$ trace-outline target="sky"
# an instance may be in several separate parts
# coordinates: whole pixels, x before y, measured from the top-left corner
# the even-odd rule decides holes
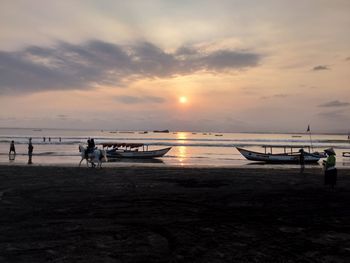
[[[65,0],[59,1],[29,0],[3,1],[0,10],[0,127],[25,127],[120,130],[146,130],[167,129],[176,131],[257,132],[305,132],[308,124],[314,132],[338,132],[347,133],[350,129],[350,0],[264,0],[202,0],[198,1],[134,0],[125,1],[111,0]]]

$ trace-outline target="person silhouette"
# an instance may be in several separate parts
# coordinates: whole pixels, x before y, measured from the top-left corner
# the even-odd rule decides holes
[[[9,153],[10,156],[12,152],[15,156],[16,155],[15,144],[14,145],[14,140],[12,140],[10,144],[10,148]]]
[[[303,174],[304,173],[305,165],[305,153],[304,149],[301,148],[299,151],[300,155],[299,156],[300,170],[300,174]]]
[[[325,167],[325,171],[324,184],[327,185],[328,185],[333,189],[336,184],[337,178],[337,170],[335,166],[336,165],[336,161],[335,152],[333,148],[329,148],[325,150],[326,155],[327,153],[327,158],[324,162],[323,160],[323,166]]]
[[[28,149],[28,164],[32,164],[32,158],[33,148],[34,148],[32,144],[32,138],[29,138]]]

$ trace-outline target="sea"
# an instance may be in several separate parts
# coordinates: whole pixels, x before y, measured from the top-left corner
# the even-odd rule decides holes
[[[226,133],[204,132],[176,132],[162,133],[150,131],[124,131],[102,130],[81,130],[30,128],[32,129],[18,128],[0,128],[0,164],[19,165],[26,165],[28,161],[27,151],[29,138],[31,138],[34,148],[32,161],[34,165],[59,165],[78,166],[81,158],[78,148],[80,144],[86,144],[88,138],[94,138],[97,147],[102,148],[102,144],[109,142],[142,143],[148,146],[149,150],[153,150],[171,146],[171,150],[163,157],[151,160],[141,160],[119,159],[110,160],[103,166],[164,166],[211,167],[250,167],[273,168],[287,167],[282,164],[276,165],[264,164],[248,161],[239,153],[236,147],[243,147],[255,151],[263,151],[262,145],[271,145],[275,146],[286,145],[299,146],[303,145],[312,147],[314,151],[322,152],[326,148],[333,147],[336,153],[338,168],[350,168],[350,157],[344,157],[343,152],[350,152],[350,141],[347,134],[318,134],[302,133],[298,134],[276,133]],[[17,155],[9,155],[10,143],[13,139],[15,143]],[[298,167],[298,165],[287,165],[291,167]],[[321,159],[316,166],[321,166]]]

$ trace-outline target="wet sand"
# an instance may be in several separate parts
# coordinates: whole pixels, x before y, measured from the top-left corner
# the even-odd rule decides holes
[[[297,169],[270,169],[137,167],[93,169],[69,167],[13,166],[0,166],[0,262],[280,262],[350,262],[350,170],[339,170],[337,187],[334,191],[324,188],[322,170],[317,168],[307,168],[304,175],[300,175]]]

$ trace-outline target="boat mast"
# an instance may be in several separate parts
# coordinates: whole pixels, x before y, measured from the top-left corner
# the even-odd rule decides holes
[[[312,143],[312,139],[311,134],[310,125],[309,123],[307,130],[307,131],[309,134],[310,140],[310,144],[312,152],[314,151]]]

